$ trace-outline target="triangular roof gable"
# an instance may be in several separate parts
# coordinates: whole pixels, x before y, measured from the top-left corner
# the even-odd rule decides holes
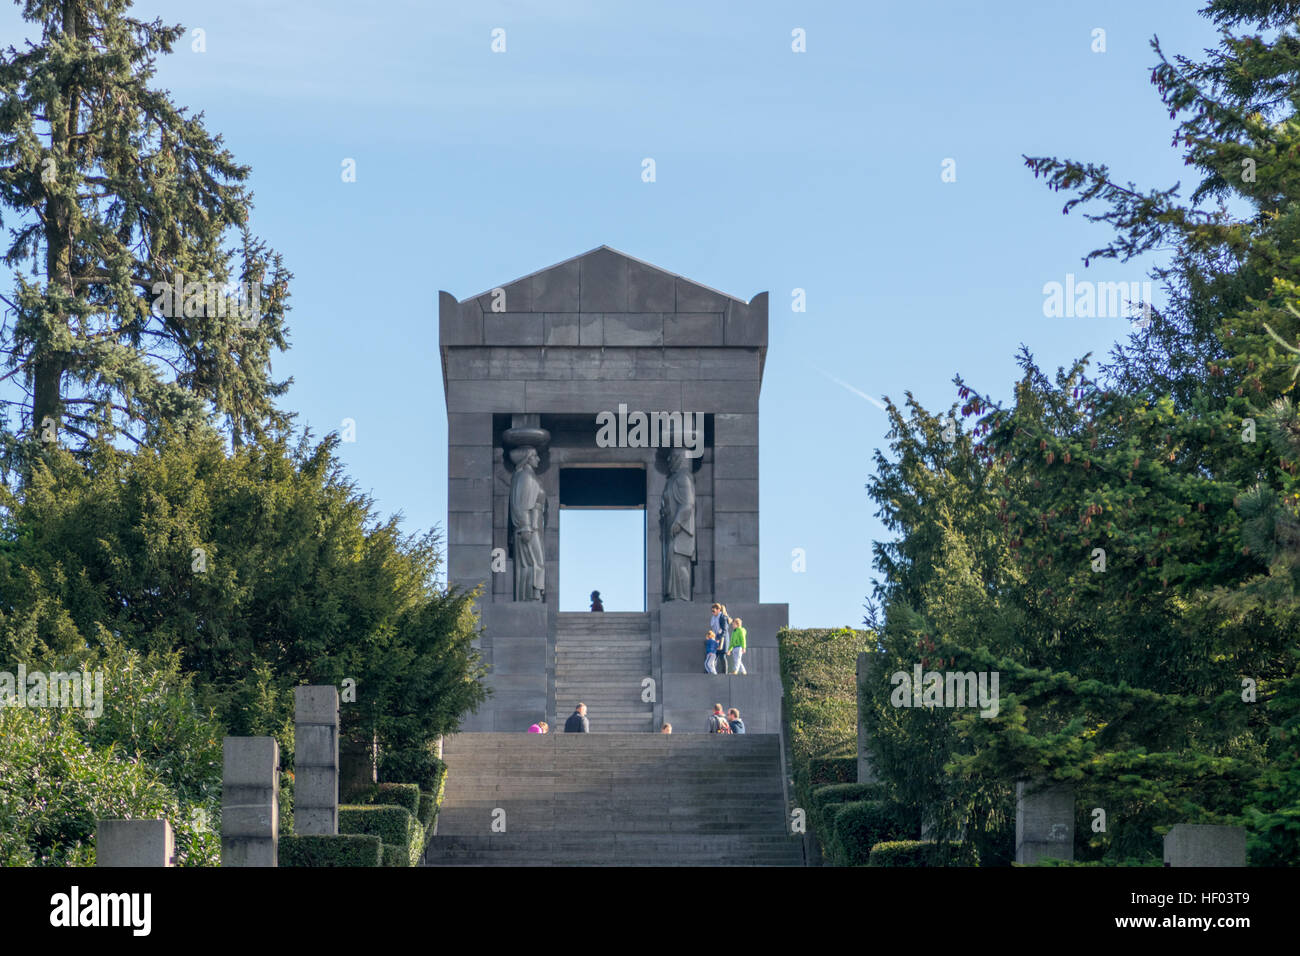
[[[720,290],[674,272],[670,272],[654,264],[627,254],[611,246],[601,245],[546,267],[519,277],[467,298],[460,299],[460,303],[475,299],[489,304],[495,288],[510,290],[512,286],[522,290],[531,287],[551,285],[547,280],[554,277],[557,284],[564,281],[577,268],[580,272],[582,260],[594,258],[603,253],[636,265],[638,269],[672,282],[675,287],[678,281],[692,288],[694,294],[696,289],[701,293],[706,293],[745,306],[750,302]],[[628,308],[628,311],[673,311],[673,307],[641,310],[641,308]],[[531,312],[551,311],[540,308],[527,308],[521,310],[511,307],[510,311],[526,311]],[[615,311],[605,307],[603,311]],[[484,305],[485,310],[491,306]]]

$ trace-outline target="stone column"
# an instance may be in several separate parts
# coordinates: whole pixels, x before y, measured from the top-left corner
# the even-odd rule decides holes
[[[878,779],[871,761],[871,754],[867,729],[864,719],[864,699],[870,681],[874,679],[875,663],[875,656],[869,652],[859,652],[857,659],[856,672],[857,680],[857,783],[877,783]]]
[[[222,867],[276,867],[278,863],[278,805],[279,761],[278,744],[273,737],[225,737],[223,743],[222,840]]]
[[[1246,831],[1244,827],[1232,826],[1179,824],[1173,827],[1164,838],[1164,867],[1246,867]]]
[[[337,689],[331,685],[301,686],[295,688],[294,831],[299,834],[338,834],[339,758],[339,699]]]
[[[135,820],[110,819],[98,821],[96,841],[96,867],[167,867],[175,865],[174,839],[169,822],[165,819]]]
[[[1016,785],[1016,862],[1030,864],[1047,857],[1073,861],[1074,848],[1075,804],[1073,787],[1067,784],[1019,781]]]

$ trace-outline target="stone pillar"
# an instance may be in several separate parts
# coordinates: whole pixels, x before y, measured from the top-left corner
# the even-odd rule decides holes
[[[1016,836],[1015,859],[1017,863],[1031,864],[1048,857],[1072,861],[1074,849],[1075,810],[1074,789],[1068,784],[1019,781],[1016,785]]]
[[[110,819],[98,821],[96,841],[96,867],[167,867],[175,865],[174,837],[169,822],[165,819],[135,820]]]
[[[337,689],[331,685],[301,686],[295,688],[294,831],[299,834],[338,834],[339,760],[339,699]]]
[[[1173,827],[1164,838],[1164,867],[1246,867],[1246,831],[1244,827],[1234,826],[1180,824]]]
[[[276,867],[278,863],[278,807],[279,761],[278,744],[273,737],[225,737],[223,743],[222,837],[222,867]]]
[[[875,656],[869,652],[859,652],[857,659],[856,671],[857,679],[857,783],[877,783],[878,779],[871,761],[871,753],[869,744],[868,733],[864,719],[864,701],[867,688],[874,677],[875,665]]]

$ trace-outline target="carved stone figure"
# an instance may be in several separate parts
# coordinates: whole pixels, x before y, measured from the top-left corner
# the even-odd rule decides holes
[[[661,502],[661,520],[663,551],[663,585],[665,600],[692,601],[692,568],[696,555],[695,526],[695,490],[689,461],[683,449],[673,449],[669,459],[670,474]]]
[[[535,448],[529,446],[511,449],[510,456],[516,467],[512,478],[509,505],[509,513],[515,566],[514,600],[519,601],[543,601],[545,587],[545,560],[544,535],[547,512],[547,497],[535,471],[539,463],[539,457]]]

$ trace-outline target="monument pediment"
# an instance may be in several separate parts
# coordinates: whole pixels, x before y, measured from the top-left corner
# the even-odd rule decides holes
[[[674,312],[726,312],[731,305],[748,306],[748,302],[603,245],[460,301],[464,303],[477,302],[483,312],[603,312],[625,313]]]

